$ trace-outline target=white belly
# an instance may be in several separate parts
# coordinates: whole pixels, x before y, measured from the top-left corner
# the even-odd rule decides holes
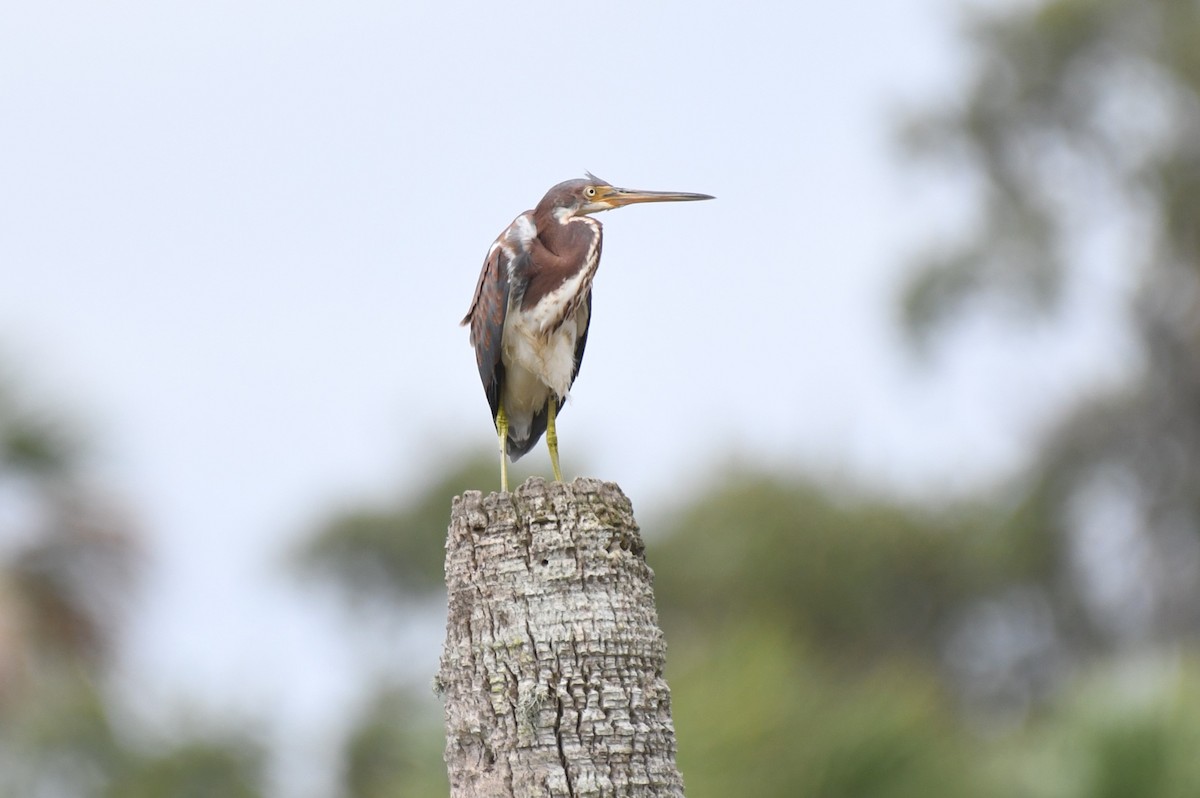
[[[509,420],[511,436],[516,440],[527,440],[533,416],[550,401],[568,397],[576,368],[575,351],[579,336],[586,327],[588,310],[583,306],[574,317],[549,334],[539,332],[537,320],[510,308],[502,339],[502,360],[505,366],[505,376],[501,399]]]

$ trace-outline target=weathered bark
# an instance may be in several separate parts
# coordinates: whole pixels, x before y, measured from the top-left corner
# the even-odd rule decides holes
[[[675,745],[668,686],[663,677],[665,643],[657,622],[650,570],[629,501],[615,484],[580,478],[568,485],[532,478],[511,495],[468,492],[454,501],[447,545],[446,570],[449,604],[446,639],[437,682],[444,699],[447,731],[446,758],[452,798],[683,798],[682,781],[675,764]]]

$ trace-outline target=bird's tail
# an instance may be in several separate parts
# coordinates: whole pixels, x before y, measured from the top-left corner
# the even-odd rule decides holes
[[[515,462],[532,449],[537,444],[547,430],[548,418],[547,409],[544,407],[533,415],[527,436],[521,439],[514,437],[514,431],[510,425],[507,449],[510,461]],[[563,403],[560,399],[557,408],[561,410]]]

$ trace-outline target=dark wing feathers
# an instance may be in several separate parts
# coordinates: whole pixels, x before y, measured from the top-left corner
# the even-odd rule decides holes
[[[585,304],[587,312],[587,317],[583,329],[576,342],[574,370],[572,376],[572,385],[579,373],[584,355],[592,313],[592,291],[589,289],[586,297]]]
[[[504,367],[501,360],[501,344],[509,297],[508,256],[503,247],[495,246],[490,252],[482,268],[470,309],[460,324],[470,325],[470,339],[476,353],[477,364],[481,380],[495,419],[500,404],[500,389],[503,379]]]

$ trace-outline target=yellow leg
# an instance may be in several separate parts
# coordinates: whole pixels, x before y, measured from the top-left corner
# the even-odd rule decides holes
[[[496,418],[496,426],[498,434],[500,455],[501,473],[501,492],[508,492],[507,450],[508,420],[502,403],[499,407]]]
[[[556,481],[562,482],[562,478],[559,465],[556,427],[555,423],[557,404],[557,399],[551,394],[547,408],[547,422],[546,439],[549,451],[554,476]]]

